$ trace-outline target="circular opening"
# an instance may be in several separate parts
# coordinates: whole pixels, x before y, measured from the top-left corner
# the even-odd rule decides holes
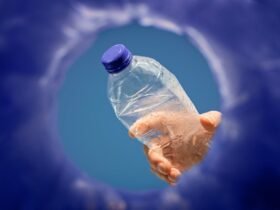
[[[90,176],[118,188],[140,190],[164,187],[168,185],[152,174],[143,152],[143,146],[137,141],[133,141],[129,139],[126,128],[117,120],[107,97],[107,73],[100,62],[100,58],[103,52],[110,46],[117,43],[124,43],[135,54],[151,57],[157,60],[168,69],[174,73],[200,113],[212,110],[219,110],[219,93],[208,65],[205,59],[191,41],[184,36],[179,36],[173,33],[156,29],[152,27],[143,27],[136,24],[131,24],[124,27],[108,30],[100,33],[94,44],[72,65],[67,74],[59,95],[59,114],[58,118],[59,128],[64,147],[66,152],[81,169]]]

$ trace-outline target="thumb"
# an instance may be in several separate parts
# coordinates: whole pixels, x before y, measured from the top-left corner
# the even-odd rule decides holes
[[[221,116],[222,116],[221,112],[215,111],[211,111],[204,113],[200,115],[200,122],[201,124],[206,130],[210,132],[214,132],[220,123],[221,121]]]

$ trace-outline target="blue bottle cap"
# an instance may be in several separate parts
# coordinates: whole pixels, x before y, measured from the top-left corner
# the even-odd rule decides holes
[[[132,59],[132,55],[130,51],[122,44],[116,44],[105,51],[101,59],[101,61],[104,66],[108,72],[109,73],[117,73],[121,71],[127,67],[130,63]]]

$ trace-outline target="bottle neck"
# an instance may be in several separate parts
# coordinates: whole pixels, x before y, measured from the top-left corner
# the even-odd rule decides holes
[[[115,78],[120,78],[124,77],[127,73],[131,72],[133,68],[131,67],[133,66],[135,61],[133,60],[135,59],[132,59],[129,65],[120,71],[121,72],[115,73],[110,73],[110,77],[111,76]]]

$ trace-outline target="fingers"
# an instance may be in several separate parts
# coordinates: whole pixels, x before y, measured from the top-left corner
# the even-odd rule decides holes
[[[171,169],[169,174],[163,174],[159,172],[159,171],[152,167],[151,170],[154,174],[155,174],[161,179],[165,181],[171,185],[174,185],[177,181],[181,175],[180,171],[178,169],[174,168]]]
[[[150,149],[146,146],[144,146],[144,151],[146,155],[148,160],[150,163],[152,169],[158,173],[162,174],[163,175],[168,175],[170,172],[172,166],[170,162],[159,153],[156,151]]]
[[[164,123],[166,120],[166,113],[162,112],[157,112],[148,115],[142,118],[137,121],[130,127],[129,132],[129,136],[132,138],[139,137],[147,132],[152,129],[160,131],[163,133],[166,133],[166,129],[164,125]]]
[[[161,162],[157,164],[157,172],[158,170],[161,174],[165,175],[168,175],[170,171],[171,167],[165,163],[163,162]]]
[[[221,120],[221,112],[215,111],[210,111],[205,113],[204,113],[200,115],[200,121],[202,125],[207,131],[211,132],[215,131],[219,124],[220,124]]]
[[[151,168],[152,173],[153,173],[161,179],[168,183],[168,184],[172,184],[172,182],[170,182],[168,176],[166,175],[164,175],[160,173],[158,173],[158,171],[153,168]]]
[[[144,146],[144,152],[146,155],[151,165],[151,167],[154,171],[163,175],[167,175],[169,174],[171,169],[171,165],[168,160],[163,157],[161,153],[160,155],[157,151],[151,150],[146,146]]]
[[[145,154],[146,154],[151,166],[151,170],[160,178],[172,185],[173,184],[175,183],[181,174],[179,170],[173,167],[172,166],[170,162],[159,153],[155,151],[150,149],[146,146],[144,146],[144,150]]]
[[[181,175],[181,173],[178,169],[174,168],[171,168],[169,176],[169,180],[174,183],[176,182]]]
[[[160,167],[160,170],[162,170],[166,172],[167,173],[169,173],[169,171],[171,168],[171,163],[158,152],[154,150],[149,149],[147,155],[147,157],[151,165],[155,165],[156,167]],[[160,163],[163,163],[164,164],[164,168],[163,166],[162,168]]]

